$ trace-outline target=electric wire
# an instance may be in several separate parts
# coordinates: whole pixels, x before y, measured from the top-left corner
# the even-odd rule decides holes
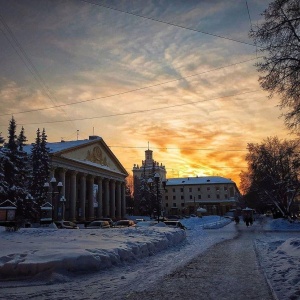
[[[228,98],[239,95],[257,92],[260,90],[255,90],[253,91],[249,91],[233,95],[224,96],[216,98],[201,100],[197,101],[193,101],[186,103],[176,104],[168,106],[154,108],[141,110],[134,111],[108,115],[100,116],[89,117],[73,119],[65,120],[49,121],[30,123],[20,123],[20,125],[30,125],[45,124],[62,123],[70,121],[82,121],[86,120],[99,119],[112,117],[129,115],[134,114],[149,112],[154,111],[167,109],[176,107],[180,107],[205,102],[216,100],[224,98]]]
[[[188,27],[174,23],[169,22],[142,15],[128,11],[115,8],[105,5],[86,0],[80,0],[80,1],[93,5],[102,7],[108,9],[131,15],[137,17],[164,24],[195,32],[215,37],[222,39],[224,39],[238,43],[245,44],[250,46],[254,46],[256,45],[246,42],[227,37],[207,32]]]
[[[16,37],[3,17],[0,12],[0,21],[3,25],[10,37],[10,39],[8,36],[5,31],[1,28],[0,28],[3,34],[9,43],[15,51],[24,64],[28,70],[32,75],[34,78],[42,88],[48,99],[52,102],[55,107],[57,105],[51,95],[52,94],[49,88],[45,82],[37,69]],[[65,111],[61,108],[62,112],[67,115],[66,111]]]
[[[14,115],[34,112],[46,110],[55,108],[68,106],[80,104],[98,100],[108,98],[119,96],[143,90],[160,86],[178,81],[189,78],[202,75],[222,69],[230,67],[249,62],[255,60],[259,58],[255,57],[250,59],[231,64],[208,70],[200,73],[188,75],[186,76],[182,76],[178,78],[163,82],[151,85],[138,88],[118,93],[94,98],[70,103],[62,104],[44,108],[35,109],[17,112],[14,112]],[[4,114],[0,114],[0,116],[12,115],[10,114],[12,113],[8,113]]]

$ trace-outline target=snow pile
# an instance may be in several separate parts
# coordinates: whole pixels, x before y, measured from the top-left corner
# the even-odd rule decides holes
[[[264,228],[265,230],[276,231],[300,231],[300,221],[290,222],[286,219],[278,218],[280,219],[270,219],[267,223]]]
[[[299,236],[300,228],[300,223],[291,223],[285,219],[274,219],[276,220],[269,219],[267,223],[264,227],[266,230],[270,230],[273,232],[268,237],[263,240],[256,239],[256,247],[258,251],[260,262],[264,270],[266,276],[272,288],[278,299],[300,299],[300,240]]]
[[[152,255],[169,247],[176,245],[184,240],[186,236],[185,231],[166,227],[159,227],[153,226],[151,227],[113,228],[101,230],[95,229],[63,230],[48,228],[25,228],[15,232],[6,232],[2,226],[0,233],[1,243],[0,272],[0,279],[6,279],[25,276],[32,276],[42,272],[51,273],[56,272],[60,273],[67,272],[87,272],[96,271],[127,262],[135,260]]]
[[[215,244],[225,240],[234,238],[237,234],[237,230],[249,230],[243,223],[238,226],[229,219],[212,216],[207,216],[200,218],[196,217],[180,220],[187,230],[166,227],[163,223],[153,226],[153,221],[146,221],[133,228],[88,229],[70,230],[34,228],[28,228],[15,232],[7,232],[0,226],[0,265],[1,287],[10,286],[19,286],[16,280],[12,283],[6,280],[12,279],[17,280],[29,276],[37,280],[45,278],[49,285],[49,279],[52,284],[67,282],[73,287],[67,289],[70,296],[75,298],[77,285],[81,283],[82,279],[74,280],[73,273],[97,271],[94,283],[92,276],[89,280],[86,275],[84,279],[86,285],[94,286],[96,282],[101,281],[106,290],[124,289],[133,282],[137,287],[144,288],[175,269],[183,265]],[[290,223],[284,219],[258,218],[251,229],[254,234],[248,236],[254,239],[260,263],[271,286],[278,299],[300,299],[300,243],[298,223]],[[205,228],[216,228],[220,228],[216,230],[205,230]],[[122,273],[122,281],[118,280]],[[35,295],[40,295],[38,290]],[[19,285],[25,284],[20,281]]]

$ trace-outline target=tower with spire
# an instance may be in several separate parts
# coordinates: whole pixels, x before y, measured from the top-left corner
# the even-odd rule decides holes
[[[149,149],[149,142],[148,144],[148,148],[145,152],[145,160],[142,160],[142,165],[134,164],[133,169],[133,177],[139,178],[144,178],[146,179],[151,178],[155,175],[154,174],[158,173],[161,181],[166,180],[166,170],[165,166],[161,163],[161,164],[153,159],[153,151]]]

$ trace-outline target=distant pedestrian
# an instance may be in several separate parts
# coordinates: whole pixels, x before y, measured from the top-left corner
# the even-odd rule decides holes
[[[245,217],[245,221],[247,228],[250,224],[250,220],[249,216],[247,216]]]
[[[249,216],[249,223],[252,227],[253,221],[253,217],[251,216]]]
[[[235,216],[234,220],[236,224],[239,224],[240,218],[239,220],[239,216]]]

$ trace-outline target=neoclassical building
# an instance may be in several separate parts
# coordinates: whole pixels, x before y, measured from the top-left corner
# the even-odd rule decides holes
[[[167,180],[163,202],[163,208],[167,215],[169,214],[174,215],[185,215],[194,214],[199,207],[206,209],[208,215],[209,214],[223,215],[229,210],[236,207],[240,198],[240,192],[234,181],[220,176],[204,176],[202,177],[172,178]]]
[[[50,149],[51,165],[51,173],[49,178],[49,182],[56,178],[55,189],[52,191],[52,184],[49,185],[49,203],[53,203],[53,218],[81,222],[90,221],[102,217],[109,217],[115,219],[123,218],[126,212],[125,197],[125,180],[128,175],[128,173],[101,137],[95,136],[90,136],[88,140],[67,141],[63,141],[55,143],[46,143]],[[58,182],[63,183],[60,188],[56,187]]]

